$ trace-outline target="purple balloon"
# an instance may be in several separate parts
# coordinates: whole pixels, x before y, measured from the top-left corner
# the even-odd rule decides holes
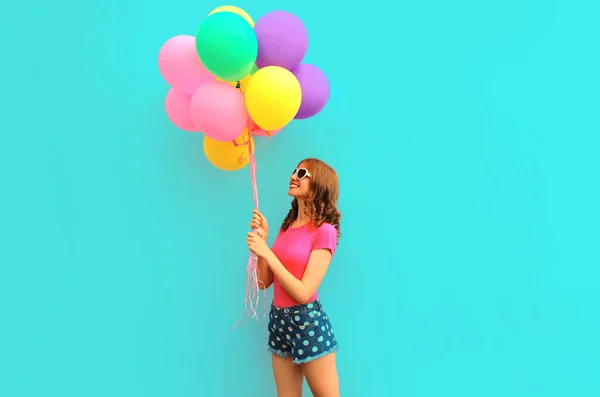
[[[258,40],[258,53],[256,64],[259,69],[268,66],[279,66],[291,71],[298,66],[306,54],[308,46],[308,33],[302,21],[293,14],[283,11],[273,11],[266,14],[259,19],[254,26],[254,30]]]
[[[301,105],[294,119],[305,119],[313,116],[320,112],[325,106],[328,101],[330,93],[330,88],[328,80],[325,74],[316,66],[309,64],[301,64],[292,72],[296,77],[301,85],[302,98]]]

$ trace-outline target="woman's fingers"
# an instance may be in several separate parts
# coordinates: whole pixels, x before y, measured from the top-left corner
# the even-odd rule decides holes
[[[253,209],[253,215],[250,223],[250,227],[251,229],[259,231],[259,236],[264,239],[265,232],[268,226],[267,227],[267,222],[263,215],[260,213],[258,209]]]
[[[253,209],[253,213],[256,218],[257,216],[259,220],[265,223],[266,223],[266,219],[258,209]]]

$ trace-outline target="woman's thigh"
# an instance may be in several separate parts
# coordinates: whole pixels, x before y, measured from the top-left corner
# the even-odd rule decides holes
[[[277,391],[277,397],[301,397],[302,393],[302,387],[304,376],[302,367],[292,363],[292,357],[284,358],[277,355],[272,355],[272,365]]]
[[[311,391],[314,397],[340,397],[339,382],[336,363],[336,353],[334,352],[309,362],[302,364],[304,374]]]

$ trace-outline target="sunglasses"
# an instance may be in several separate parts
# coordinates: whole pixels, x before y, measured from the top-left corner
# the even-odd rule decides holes
[[[306,177],[311,177],[310,174],[307,169],[303,168],[296,168],[292,174],[292,176],[290,177],[297,179],[297,180],[301,180],[305,178]]]

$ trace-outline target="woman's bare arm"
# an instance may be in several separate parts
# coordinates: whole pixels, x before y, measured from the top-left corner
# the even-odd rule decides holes
[[[303,304],[307,303],[317,290],[325,275],[332,258],[332,252],[328,249],[318,249],[311,252],[307,267],[301,280],[297,279],[293,274],[289,272],[272,251],[267,254],[265,260],[273,274],[277,276],[278,281],[283,287],[298,303]]]
[[[263,258],[259,257],[257,262],[258,272],[258,283],[259,289],[263,290],[269,288],[273,282],[273,274],[271,270],[268,265],[267,261]]]

